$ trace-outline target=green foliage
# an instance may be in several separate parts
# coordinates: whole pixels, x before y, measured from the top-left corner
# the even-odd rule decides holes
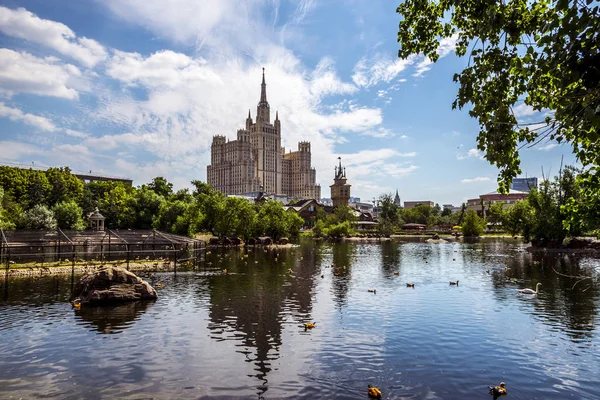
[[[502,224],[504,212],[503,203],[495,203],[490,205],[488,212],[487,221],[495,226],[499,225],[497,224]]]
[[[572,215],[565,221],[569,229],[580,220],[598,220],[598,209],[600,186],[600,106],[598,65],[600,34],[599,5],[592,1],[519,1],[405,0],[396,10],[403,17],[399,24],[398,39],[400,43],[399,57],[404,58],[422,54],[434,61],[438,59],[438,47],[440,38],[457,38],[456,52],[458,56],[469,55],[466,69],[454,75],[454,81],[459,83],[458,93],[452,108],[468,107],[470,115],[478,120],[480,129],[476,144],[489,162],[500,169],[499,182],[502,191],[508,190],[510,181],[521,172],[519,150],[524,145],[534,145],[548,139],[561,143],[568,142],[584,169],[577,179],[582,188],[583,203],[565,198],[564,209]],[[536,127],[518,122],[514,112],[515,107],[523,103],[537,111],[550,110]]]
[[[48,198],[48,204],[51,205],[65,201],[73,200],[79,202],[82,198],[84,186],[82,182],[74,175],[72,175],[70,169],[67,167],[62,167],[60,168],[49,168],[45,173],[51,188]]]
[[[5,230],[13,229],[15,228],[15,224],[9,219],[8,215],[7,210],[4,209],[4,190],[1,186],[0,189],[0,229]]]
[[[337,224],[332,225],[325,229],[325,235],[331,237],[335,238],[339,238],[351,235],[354,232],[350,223],[350,221],[345,221]]]
[[[215,227],[215,233],[221,236],[238,236],[245,240],[249,239],[253,235],[256,224],[257,213],[254,206],[247,199],[236,197],[227,197],[222,208]]]
[[[394,233],[400,222],[399,208],[394,202],[394,197],[391,193],[387,193],[380,196],[379,201],[380,211],[378,215],[379,224],[378,229],[379,233],[385,236],[389,236]]]
[[[62,229],[69,229],[82,230],[86,228],[86,225],[82,217],[82,209],[72,200],[70,201],[65,201],[55,204],[52,210],[57,223],[57,226]]]
[[[474,210],[469,210],[464,217],[464,221],[462,225],[462,232],[465,237],[476,237],[481,236],[484,230],[485,222],[477,214]]]
[[[55,230],[57,227],[57,222],[52,211],[46,206],[39,204],[24,213],[22,219],[22,225],[26,228],[30,229],[43,230]]]
[[[151,183],[148,184],[147,187],[158,195],[159,195],[166,199],[173,193],[173,184],[169,182],[163,177],[158,176],[154,178]]]
[[[263,234],[271,237],[274,239],[278,239],[282,237],[297,233],[304,222],[302,218],[297,215],[294,211],[286,211],[281,203],[274,200],[267,200],[260,208],[257,217],[257,222],[255,232],[259,235]]]
[[[136,190],[127,197],[126,205],[127,209],[126,213],[129,217],[130,227],[135,227],[145,229],[150,229],[152,226],[154,217],[159,214],[159,210],[161,206],[165,201],[165,198],[148,187],[144,185],[142,187]]]
[[[514,236],[519,235],[523,235],[526,240],[530,240],[535,216],[532,208],[527,200],[519,201],[505,210],[502,217],[503,228],[509,233]]]

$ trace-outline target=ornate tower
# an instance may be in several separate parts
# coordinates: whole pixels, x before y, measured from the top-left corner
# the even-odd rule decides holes
[[[257,107],[257,123],[270,124],[270,108],[269,104],[267,100],[266,89],[265,74],[265,70],[263,67],[263,72],[261,88],[261,95],[260,100]]]
[[[341,206],[347,206],[350,195],[350,187],[352,186],[346,183],[347,180],[345,170],[342,166],[341,161],[341,157],[338,157],[339,162],[339,166],[335,168],[334,184],[330,185],[332,202],[334,207]]]
[[[397,189],[396,192],[394,200],[394,204],[399,207],[401,206],[401,200]]]

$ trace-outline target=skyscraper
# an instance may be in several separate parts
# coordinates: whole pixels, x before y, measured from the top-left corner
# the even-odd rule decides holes
[[[316,171],[311,166],[311,148],[309,142],[298,142],[298,151],[286,153],[281,144],[281,123],[277,111],[273,124],[270,119],[270,106],[267,100],[265,74],[263,69],[260,100],[257,107],[256,122],[253,121],[249,109],[245,129],[237,130],[237,140],[227,141],[225,137],[220,135],[214,136],[211,148],[211,164],[207,166],[207,182],[215,189],[227,194],[238,194],[262,191],[271,194],[286,195],[291,197],[320,199],[320,187],[316,182]]]

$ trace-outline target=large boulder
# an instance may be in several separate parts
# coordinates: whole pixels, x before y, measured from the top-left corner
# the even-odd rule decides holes
[[[157,300],[157,294],[154,288],[150,284],[124,268],[109,266],[103,266],[98,269],[81,277],[76,285],[73,297],[77,303],[93,305],[112,304],[121,302],[141,300]]]

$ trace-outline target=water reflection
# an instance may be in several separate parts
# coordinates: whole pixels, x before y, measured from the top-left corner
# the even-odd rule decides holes
[[[300,324],[311,321],[312,292],[320,263],[320,259],[314,246],[306,245],[293,249],[253,249],[244,253],[228,251],[226,256],[219,254],[211,255],[213,260],[225,257],[232,260],[227,263],[227,272],[213,276],[209,283],[210,305],[210,322],[211,338],[218,341],[225,340],[234,340],[238,348],[237,352],[245,355],[246,362],[254,363],[255,376],[259,381],[258,392],[259,396],[267,390],[268,376],[273,367],[273,362],[279,358],[283,323],[290,318]]]
[[[367,382],[379,386],[389,398],[475,398],[488,396],[486,386],[506,381],[512,397],[525,398],[593,398],[600,358],[593,348],[600,344],[597,320],[600,292],[597,285],[564,276],[598,275],[600,260],[572,254],[530,253],[518,241],[486,239],[471,243],[430,243],[412,239],[377,242],[302,242],[300,247],[289,249],[212,250],[198,271],[156,274],[163,287],[155,304],[133,303],[111,308],[73,310],[68,304],[70,278],[23,279],[10,281],[8,301],[0,304],[1,354],[0,398],[9,393],[32,394],[24,397],[64,396],[75,398],[128,396],[138,398],[258,397],[281,398],[364,398]],[[516,290],[539,283],[543,283],[539,296],[519,296]],[[316,329],[304,333],[303,323],[317,321]],[[135,355],[131,351],[131,341],[144,342]],[[407,289],[405,282],[416,282],[416,289]],[[460,280],[460,286],[449,286],[448,281]],[[376,295],[366,290],[376,288]]]
[[[83,307],[79,310],[74,311],[76,316],[82,321],[91,326],[100,333],[105,334],[116,334],[121,332],[131,326],[133,322],[139,318],[154,302],[144,301],[136,301],[123,304],[99,307]]]

